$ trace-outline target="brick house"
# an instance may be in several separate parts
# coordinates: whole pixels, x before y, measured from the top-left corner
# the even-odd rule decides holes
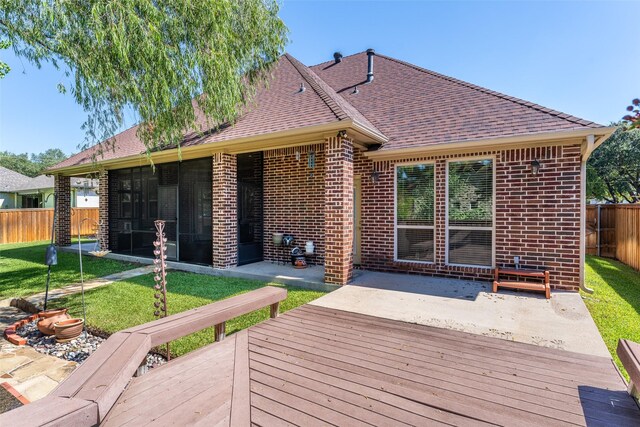
[[[175,148],[153,153],[154,172],[133,127],[116,136],[114,150],[106,150],[95,165],[91,159],[95,148],[81,152],[51,169],[60,195],[70,191],[68,181],[60,178],[99,171],[102,243],[114,252],[150,256],[154,219],[166,219],[171,259],[223,268],[282,257],[282,250],[273,244],[273,233],[293,234],[297,247],[313,240],[315,247],[314,261],[324,264],[326,283],[348,284],[355,266],[363,269],[489,280],[494,266],[512,263],[515,255],[527,266],[550,268],[552,287],[576,291],[582,283],[583,257],[581,227],[584,220],[585,163],[590,153],[612,133],[613,129],[426,70],[370,50],[310,67],[285,54],[278,60],[268,89],[262,89],[235,125],[185,135],[180,163]],[[70,207],[61,203],[56,236],[60,245],[69,245]]]

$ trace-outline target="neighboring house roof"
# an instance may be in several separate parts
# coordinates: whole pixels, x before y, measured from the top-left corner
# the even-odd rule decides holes
[[[381,150],[401,149],[438,144],[553,132],[591,129],[603,126],[424,69],[377,53],[374,59],[374,82],[364,85],[367,72],[367,54],[363,52],[344,58],[337,65],[333,61],[307,67],[288,54],[283,55],[274,66],[273,77],[268,86],[259,89],[254,100],[247,107],[233,126],[225,125],[214,129],[209,125],[202,114],[198,114],[198,131],[186,134],[181,147],[212,144],[244,138],[266,136],[280,132],[345,121],[359,124],[385,140]],[[63,169],[92,163],[96,153],[98,162],[139,155],[145,152],[145,147],[135,134],[139,128],[135,126],[113,137],[108,145],[103,143],[75,155],[55,166],[51,170]],[[306,87],[304,92],[299,91],[301,83]],[[357,84],[359,93],[353,92]]]
[[[32,178],[1,166],[0,167],[0,192],[5,192],[9,193],[31,191],[53,189],[54,185],[54,176],[40,175]],[[85,179],[72,179],[71,186],[77,188],[84,188]],[[98,180],[89,180],[88,188],[93,189],[98,187]]]
[[[52,189],[54,186],[54,180],[53,176],[40,175],[33,178],[29,178],[29,181],[22,185],[16,188],[14,191],[18,192],[35,190],[39,190]]]
[[[30,181],[32,178],[29,177],[4,167],[0,166],[0,192],[14,192],[16,188],[18,188],[23,185]]]

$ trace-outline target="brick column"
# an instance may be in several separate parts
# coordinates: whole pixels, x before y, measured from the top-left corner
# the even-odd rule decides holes
[[[447,174],[447,163],[446,159],[437,159],[435,165],[435,184],[436,188],[435,209],[434,239],[435,247],[435,264],[440,267],[445,265],[446,258],[446,254],[448,250],[446,246],[446,214],[447,208],[446,204],[447,192],[446,180]]]
[[[217,153],[213,156],[212,169],[212,265],[216,268],[227,268],[237,265],[238,244],[237,239],[237,159],[235,155]]]
[[[98,237],[101,245],[100,250],[109,250],[109,180],[108,171],[104,170],[99,173],[99,187],[98,191],[99,201],[99,220]]]
[[[353,145],[351,140],[345,137],[331,137],[326,140],[325,182],[325,283],[344,285],[352,278],[353,266]]]
[[[56,202],[56,213],[57,217],[54,225],[55,235],[55,240],[58,246],[69,246],[71,243],[71,185],[70,178],[66,176],[55,175],[54,182],[54,190],[57,197]]]

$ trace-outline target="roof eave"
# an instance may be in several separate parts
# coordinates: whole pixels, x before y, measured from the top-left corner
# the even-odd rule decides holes
[[[373,160],[391,160],[409,157],[426,156],[437,154],[465,152],[483,150],[492,150],[545,145],[552,143],[564,144],[577,143],[583,143],[587,136],[592,135],[598,138],[598,145],[607,138],[615,131],[616,127],[602,127],[598,128],[589,128],[565,131],[546,132],[502,137],[460,141],[428,145],[424,146],[372,151],[363,154]]]
[[[79,174],[94,173],[105,168],[105,170],[149,165],[149,159],[156,164],[208,157],[220,152],[235,154],[304,145],[323,141],[329,133],[345,130],[358,141],[365,143],[382,143],[387,142],[387,138],[379,132],[350,119],[304,127],[254,136],[233,139],[226,141],[205,143],[199,145],[184,147],[180,149],[170,149],[152,153],[148,157],[145,153],[117,158],[52,169],[47,169],[46,174],[74,176]]]

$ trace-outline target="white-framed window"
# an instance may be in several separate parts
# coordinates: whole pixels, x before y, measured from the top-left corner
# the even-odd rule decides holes
[[[446,220],[446,263],[452,265],[494,267],[495,223],[495,158],[472,158],[447,161]]]
[[[435,199],[435,170],[434,163],[399,164],[395,166],[395,239],[394,258],[398,261],[404,261],[434,263],[435,258],[434,233]]]

